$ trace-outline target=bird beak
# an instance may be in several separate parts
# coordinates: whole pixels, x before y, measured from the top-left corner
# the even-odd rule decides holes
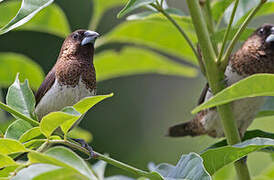
[[[94,31],[88,31],[90,30],[86,31],[85,31],[83,40],[81,41],[81,45],[83,46],[90,43],[94,44],[96,39],[100,36],[100,34]]]
[[[268,44],[273,44],[274,42],[274,27],[272,27],[271,30],[271,34],[266,38],[265,42]]]

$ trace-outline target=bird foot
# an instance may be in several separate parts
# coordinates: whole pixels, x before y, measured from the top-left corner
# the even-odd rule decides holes
[[[86,141],[82,139],[72,138],[70,139],[81,145],[81,147],[85,148],[90,154],[90,156],[85,160],[89,160],[91,158],[96,158],[97,156],[94,152],[91,146],[89,146],[87,142],[84,142]]]

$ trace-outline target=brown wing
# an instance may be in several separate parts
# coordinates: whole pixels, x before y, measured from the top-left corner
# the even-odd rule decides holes
[[[206,85],[202,91],[202,92],[198,101],[198,105],[202,104],[205,100],[206,95],[209,89],[209,85],[207,82]]]
[[[36,103],[36,107],[42,98],[52,86],[54,84],[55,80],[55,68],[53,68],[47,75],[45,79],[39,88],[35,95]]]

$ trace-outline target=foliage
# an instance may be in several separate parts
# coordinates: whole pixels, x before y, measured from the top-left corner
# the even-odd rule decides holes
[[[118,18],[131,13],[127,19],[102,36],[97,45],[98,52],[95,56],[95,64],[99,81],[123,76],[152,73],[185,77],[195,77],[197,73],[196,67],[199,63],[201,71],[205,74],[215,95],[212,99],[193,109],[194,114],[201,110],[217,106],[225,111],[229,112],[223,105],[241,98],[260,96],[273,96],[273,75],[267,74],[258,74],[245,79],[227,88],[222,87],[221,74],[237,41],[243,41],[250,35],[254,28],[247,27],[248,22],[253,18],[269,15],[273,12],[273,1],[268,2],[261,0],[256,3],[246,0],[241,1],[221,0],[205,5],[201,2],[201,7],[190,6],[190,17],[180,10],[168,7],[164,0],[129,0],[126,5],[119,13]],[[91,167],[81,157],[69,148],[76,149],[82,153],[89,155],[86,149],[70,141],[68,137],[73,136],[69,132],[74,123],[96,104],[103,100],[112,96],[113,94],[103,95],[85,98],[73,106],[65,108],[61,111],[49,113],[38,123],[34,112],[35,104],[34,97],[27,80],[21,85],[17,71],[21,74],[21,80],[29,79],[32,88],[37,89],[43,78],[43,73],[40,67],[26,56],[13,53],[0,53],[0,88],[7,88],[16,76],[14,83],[9,87],[6,99],[6,104],[0,102],[0,108],[12,114],[15,119],[0,135],[0,169],[0,179],[47,179],[51,178],[60,179],[104,179],[104,174],[106,163],[100,161]],[[212,175],[220,169],[251,153],[269,148],[267,152],[273,153],[271,149],[274,144],[272,135],[267,137],[258,135],[254,132],[251,138],[247,138],[242,142],[237,141],[237,136],[226,134],[228,144],[223,142],[206,150],[199,154],[193,153],[183,155],[176,166],[165,163],[155,166],[150,166],[150,172],[140,170],[115,160],[105,155],[95,152],[96,158],[128,171],[143,179],[163,179],[167,180],[176,179],[210,179]],[[0,35],[12,30],[23,31],[37,31],[64,38],[71,32],[64,12],[51,0],[23,0],[20,8],[17,2],[9,1],[0,3],[0,12],[6,15],[0,22]],[[94,0],[94,16],[89,27],[96,28],[103,13],[114,6],[126,4],[121,0]],[[272,177],[273,165],[271,165],[268,170],[255,179],[268,179]],[[116,43],[122,44],[121,49],[103,48]],[[199,40],[204,61],[200,56],[195,45]],[[106,179],[132,179],[121,175],[105,178]],[[133,14],[134,10],[144,6],[145,12]],[[258,113],[262,116],[273,116],[273,111]],[[27,154],[27,160],[16,161],[22,154]],[[90,133],[83,133],[86,140],[91,138]],[[198,4],[196,0],[188,0],[188,3]],[[174,62],[174,59],[180,59],[184,63]],[[221,22],[227,23],[227,27],[222,27]],[[204,14],[206,18],[201,17],[200,9]],[[10,22],[9,19],[17,12],[15,16]],[[65,146],[50,147],[57,144]],[[230,142],[234,139],[237,144]],[[229,129],[236,129],[232,125]],[[262,86],[257,86],[258,82]]]

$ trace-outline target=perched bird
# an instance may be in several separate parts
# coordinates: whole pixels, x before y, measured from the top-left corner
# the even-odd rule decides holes
[[[37,116],[39,121],[46,115],[51,112],[56,111],[62,110],[64,107],[73,105],[83,98],[89,96],[94,96],[96,93],[96,77],[94,65],[93,66],[94,46],[95,41],[100,35],[96,32],[88,30],[77,30],[69,35],[65,40],[60,51],[59,56],[55,65],[47,75],[45,79],[35,95],[36,101],[36,105],[35,112]]]
[[[225,71],[225,81],[228,87],[229,86],[244,78],[257,73],[274,73],[274,25],[266,24],[259,28],[247,39],[239,50],[230,57],[229,63]],[[220,118],[217,112],[216,108],[211,108],[200,111],[192,120],[169,128],[168,135],[172,137],[189,136],[197,136],[205,134],[214,137],[220,137],[224,136]],[[246,130],[253,120],[264,102],[265,97],[254,97],[250,98],[235,101],[231,103],[233,112],[235,117],[240,135],[243,136]],[[205,102],[213,96],[212,92],[207,84],[203,91],[199,100],[198,104]]]

